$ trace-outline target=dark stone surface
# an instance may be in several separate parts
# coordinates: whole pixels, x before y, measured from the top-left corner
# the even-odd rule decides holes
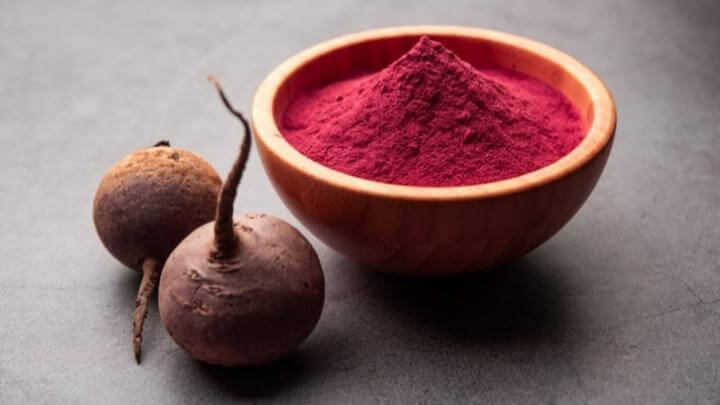
[[[233,402],[258,399],[313,403],[426,402],[479,402],[708,403],[720,399],[720,57],[720,1],[520,2],[313,2],[312,6],[271,2],[5,1],[0,6],[0,253],[0,403],[62,403]],[[230,168],[242,128],[223,109],[205,76],[216,73],[238,106],[247,111],[256,86],[273,67],[292,54],[322,40],[366,28],[413,23],[445,23],[488,27],[530,36],[572,54],[604,78],[618,103],[619,121],[616,141],[607,168],[592,196],[571,223],[546,244],[508,268],[473,277],[440,281],[409,280],[370,273],[356,267],[314,239],[327,276],[327,305],[317,329],[295,354],[279,364],[256,370],[222,370],[192,362],[167,336],[153,305],[146,326],[143,365],[136,366],[131,351],[130,322],[139,275],[117,263],[101,246],[91,223],[91,198],[105,169],[131,150],[164,139],[202,154],[223,174]],[[254,153],[235,208],[241,211],[266,211],[296,224],[272,190]]]

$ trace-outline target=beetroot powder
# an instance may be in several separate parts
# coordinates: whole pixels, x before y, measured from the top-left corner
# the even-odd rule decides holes
[[[541,81],[519,72],[502,68],[474,68],[438,42],[423,36],[410,51],[381,71],[357,76],[302,93],[290,103],[283,116],[281,130],[285,138],[300,152],[323,165],[351,175],[387,183],[429,186],[446,186],[479,184],[518,176],[548,165],[570,152],[583,138],[583,126],[578,111],[563,94]]]

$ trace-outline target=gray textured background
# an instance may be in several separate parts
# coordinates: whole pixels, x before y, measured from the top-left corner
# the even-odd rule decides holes
[[[0,353],[0,402],[137,403],[211,402],[264,399],[311,403],[424,402],[467,402],[718,403],[720,389],[720,1],[399,2],[337,1],[283,4],[272,2],[0,1]],[[493,28],[530,36],[576,56],[603,77],[617,100],[619,119],[616,141],[607,167],[594,193],[576,217],[555,238],[508,268],[475,277],[441,281],[418,281],[373,274],[357,267],[313,238],[328,279],[326,307],[316,330],[294,355],[282,362],[259,370],[221,370],[191,361],[165,334],[154,303],[146,326],[143,365],[137,366],[132,358],[129,329],[138,275],[117,263],[100,245],[91,222],[91,200],[105,168],[130,151],[163,138],[204,155],[224,175],[234,158],[241,127],[221,106],[205,77],[216,72],[237,105],[247,111],[256,86],[280,61],[313,44],[341,34],[373,27],[415,23],[449,23]],[[268,212],[296,224],[274,193],[254,152],[235,209]]]

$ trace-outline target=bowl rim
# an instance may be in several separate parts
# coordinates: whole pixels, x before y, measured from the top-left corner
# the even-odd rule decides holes
[[[397,200],[446,201],[474,200],[501,196],[526,191],[554,181],[580,168],[601,152],[614,135],[616,124],[616,108],[611,94],[601,79],[588,68],[574,58],[550,46],[518,35],[480,28],[444,25],[413,25],[369,30],[341,36],[315,45],[290,57],[273,70],[258,87],[252,104],[252,125],[255,140],[287,165],[321,183],[350,192]],[[277,93],[286,80],[311,60],[351,45],[387,38],[419,35],[469,37],[486,40],[521,49],[542,58],[548,59],[561,66],[581,84],[589,95],[593,109],[593,118],[583,139],[571,152],[549,165],[523,175],[488,183],[456,186],[420,186],[385,183],[357,177],[325,166],[304,155],[290,144],[281,134],[274,117],[274,106]]]

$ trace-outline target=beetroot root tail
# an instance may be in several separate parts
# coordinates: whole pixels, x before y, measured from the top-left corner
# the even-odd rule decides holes
[[[143,274],[141,283],[138,292],[136,300],[136,306],[133,319],[133,348],[136,361],[140,365],[142,336],[142,332],[147,312],[149,300],[156,289],[158,284],[160,273],[160,264],[157,260],[150,258],[143,261]]]

